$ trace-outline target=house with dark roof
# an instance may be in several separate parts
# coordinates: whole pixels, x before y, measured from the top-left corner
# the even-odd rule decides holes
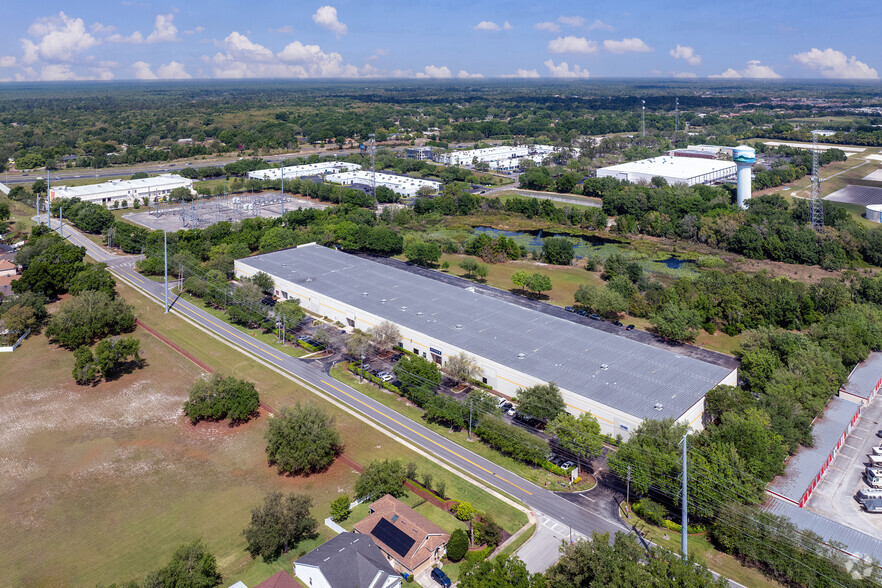
[[[402,578],[394,569],[378,546],[368,537],[362,534],[345,532],[340,534],[303,556],[295,562],[295,572],[298,579],[305,585],[311,588],[400,588]]]
[[[386,557],[400,571],[414,575],[438,562],[443,558],[450,535],[442,529],[391,495],[385,495],[370,505],[370,514],[354,525],[354,531],[370,536]]]

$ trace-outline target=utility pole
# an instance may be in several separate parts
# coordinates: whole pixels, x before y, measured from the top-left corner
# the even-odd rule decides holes
[[[168,281],[168,269],[167,246],[167,232],[168,231],[164,230],[164,265],[165,287],[165,308],[164,312],[168,314],[169,308]]]
[[[631,470],[631,465],[628,465],[627,479],[626,490],[626,512],[629,512],[630,502],[630,492]]]
[[[473,399],[469,397],[469,424],[468,437],[470,441],[471,439],[472,421],[472,413]]]
[[[679,128],[679,103],[678,98],[675,98],[675,132],[677,132]]]
[[[64,204],[60,205],[60,222],[59,227],[60,235],[62,239],[64,238],[63,231],[63,205]]]
[[[645,137],[645,100],[641,100],[642,104],[641,117],[641,128],[642,136]]]
[[[688,494],[687,487],[687,440],[688,430],[684,435],[682,441],[682,509],[681,522],[682,526],[681,533],[681,549],[683,558],[688,557],[687,542],[687,533],[688,529],[687,518],[687,498]]]

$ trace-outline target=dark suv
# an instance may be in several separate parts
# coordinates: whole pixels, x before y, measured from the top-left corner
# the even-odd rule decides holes
[[[444,588],[450,588],[451,584],[451,581],[447,575],[439,568],[433,568],[431,575],[432,579],[433,579]]]

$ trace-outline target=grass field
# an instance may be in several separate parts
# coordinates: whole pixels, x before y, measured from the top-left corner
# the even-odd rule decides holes
[[[269,564],[249,558],[241,533],[250,519],[250,512],[269,491],[304,492],[314,499],[313,515],[320,521],[328,515],[329,503],[341,492],[350,493],[358,474],[339,459],[324,473],[304,478],[283,477],[265,463],[264,440],[267,414],[234,429],[221,422],[191,426],[179,410],[189,387],[202,372],[197,366],[139,328],[134,334],[141,342],[146,367],[117,380],[92,387],[76,387],[71,378],[72,354],[48,344],[44,336],[33,336],[0,363],[0,417],[6,425],[0,435],[0,526],[0,566],[9,585],[49,586],[92,585],[137,578],[164,564],[176,546],[201,537],[218,559],[226,586],[240,580],[252,586],[280,569],[289,569],[293,560],[328,537],[330,530],[320,526],[320,538],[297,546],[292,552]],[[255,382],[263,401],[275,409],[299,401],[317,401],[316,396],[172,315],[164,315],[161,307],[120,283],[119,292],[136,307],[138,318],[217,370]],[[321,403],[335,418],[349,458],[360,464],[387,457],[413,461],[447,481],[448,495],[469,499],[494,513],[507,529],[525,524],[527,516],[400,445],[370,425],[329,404]]]

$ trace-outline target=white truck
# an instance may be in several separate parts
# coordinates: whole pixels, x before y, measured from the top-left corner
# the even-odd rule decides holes
[[[871,448],[871,455],[878,455],[882,456],[882,445],[878,446],[876,446]]]
[[[868,485],[874,488],[882,488],[882,468],[874,468],[868,466],[865,470],[865,479]]]
[[[877,455],[870,454],[868,457],[871,467],[877,468],[882,467],[882,455]]]

